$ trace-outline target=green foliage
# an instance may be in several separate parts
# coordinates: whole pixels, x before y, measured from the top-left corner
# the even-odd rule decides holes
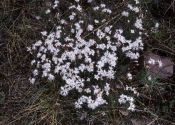
[[[167,35],[166,32],[167,31],[161,30],[159,31],[158,31],[152,34],[152,35],[155,39],[160,40],[165,39]]]
[[[145,68],[141,70],[137,75],[137,79],[139,80],[140,84],[147,85],[151,87],[155,86],[158,82],[157,78],[158,79],[157,77],[152,77],[150,73],[149,73],[147,69],[146,70]]]

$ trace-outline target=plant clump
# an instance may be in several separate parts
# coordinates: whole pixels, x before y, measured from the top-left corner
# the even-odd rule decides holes
[[[57,11],[58,18],[52,31],[45,31],[41,32],[42,36],[42,39],[37,41],[30,47],[28,49],[35,57],[31,63],[33,70],[31,78],[28,80],[33,84],[42,79],[44,79],[58,83],[60,87],[59,93],[63,96],[68,96],[72,92],[78,92],[78,97],[74,107],[81,108],[87,104],[87,107],[91,109],[95,109],[100,106],[108,103],[105,98],[110,95],[110,83],[117,78],[116,73],[118,70],[118,62],[119,58],[118,53],[121,52],[126,56],[123,58],[128,58],[133,61],[137,61],[140,56],[140,51],[142,51],[144,46],[142,36],[144,30],[143,23],[143,15],[140,10],[140,3],[138,0],[134,0],[124,8],[123,12],[115,12],[115,6],[111,3],[106,1],[90,0],[81,1],[81,0],[68,1],[60,0],[55,0],[54,4],[44,14],[51,14],[53,9]],[[120,95],[118,100],[120,104],[130,103],[128,110],[135,111],[134,98],[123,94]],[[128,73],[128,79],[132,80],[132,74]],[[132,90],[128,88],[125,90]],[[63,3],[65,8],[63,9]],[[122,22],[119,20],[122,18]],[[135,92],[135,89],[131,89]]]

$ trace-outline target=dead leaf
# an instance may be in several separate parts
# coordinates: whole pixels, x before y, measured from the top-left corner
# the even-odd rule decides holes
[[[129,111],[127,110],[122,110],[122,109],[118,111],[124,116],[128,116],[129,115]]]

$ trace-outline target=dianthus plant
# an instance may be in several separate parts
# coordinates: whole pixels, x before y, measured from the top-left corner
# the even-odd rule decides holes
[[[68,96],[71,92],[73,90],[78,92],[79,97],[75,103],[75,108],[82,108],[85,104],[89,108],[94,109],[103,104],[107,104],[107,101],[103,98],[110,94],[110,85],[111,81],[116,79],[118,57],[117,52],[122,51],[124,55],[132,60],[137,60],[139,57],[139,51],[143,49],[142,36],[143,27],[142,24],[142,16],[139,7],[139,0],[134,0],[132,3],[125,6],[123,12],[118,12],[114,3],[106,0],[102,1],[90,0],[77,0],[71,1],[59,0],[55,0],[53,6],[46,11],[46,15],[54,9],[58,10],[57,17],[57,23],[55,24],[54,31],[49,32],[45,31],[41,32],[42,36],[42,39],[35,42],[32,46],[27,49],[36,57],[31,63],[34,68],[30,82],[34,83],[40,79],[44,78],[50,81],[57,82],[60,87],[59,93],[63,96]],[[124,36],[126,29],[130,35],[130,39]],[[124,103],[121,98],[128,98],[125,96],[120,96],[120,103]],[[131,19],[129,18],[135,14],[136,16]],[[129,31],[126,26],[130,26]]]

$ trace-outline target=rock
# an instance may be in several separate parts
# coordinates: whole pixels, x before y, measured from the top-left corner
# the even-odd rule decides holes
[[[162,57],[158,55],[151,53],[146,53],[144,56],[144,63],[146,67],[151,75],[151,76],[155,77],[153,76],[165,79],[170,77],[173,76],[174,72],[174,65],[175,65],[171,58],[166,57]]]

